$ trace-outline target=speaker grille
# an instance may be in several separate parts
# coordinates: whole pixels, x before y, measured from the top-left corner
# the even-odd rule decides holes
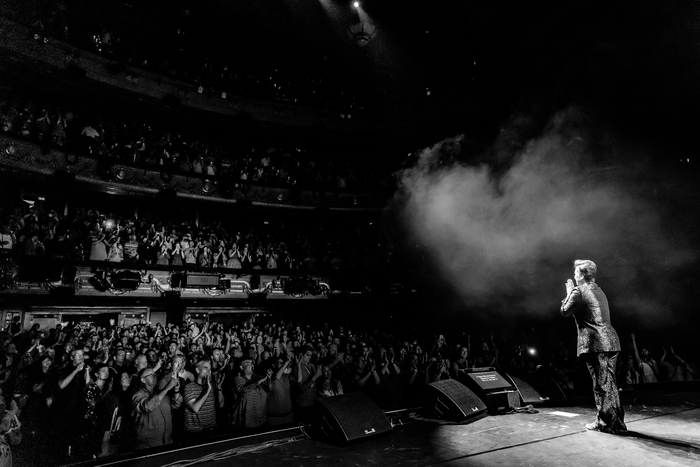
[[[535,405],[540,404],[561,403],[566,402],[567,398],[557,383],[549,375],[528,375],[526,378],[510,376],[514,384],[517,388],[521,398],[524,404],[531,404]]]
[[[320,438],[326,441],[337,442],[346,442],[358,440],[387,432],[392,430],[391,425],[379,407],[365,393],[358,392],[339,396],[317,398],[315,410],[314,428]]]
[[[455,380],[450,379],[429,384],[424,403],[424,411],[428,417],[436,418],[458,422],[461,422],[474,417],[478,417],[485,412],[486,408],[485,404],[467,387]]]

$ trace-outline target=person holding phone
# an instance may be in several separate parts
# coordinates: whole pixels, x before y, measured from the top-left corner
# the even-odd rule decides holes
[[[574,277],[576,284],[570,279],[565,284],[567,294],[561,305],[561,314],[566,317],[573,316],[578,329],[578,339],[577,356],[585,361],[593,381],[593,388],[597,411],[596,421],[585,425],[588,430],[619,434],[627,431],[624,421],[624,411],[620,401],[616,378],[616,364],[617,356],[621,349],[618,336],[611,324],[607,297],[595,281],[597,270],[595,263],[589,260],[574,260]]]

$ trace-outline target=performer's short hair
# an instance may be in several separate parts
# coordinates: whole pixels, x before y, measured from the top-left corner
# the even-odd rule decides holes
[[[595,263],[589,260],[576,259],[574,263],[575,268],[578,268],[583,277],[586,282],[595,282],[597,271],[597,267]]]

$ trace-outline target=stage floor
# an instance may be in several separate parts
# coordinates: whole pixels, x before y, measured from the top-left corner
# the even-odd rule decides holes
[[[298,429],[282,430],[277,432],[226,440],[115,462],[105,459],[99,464],[141,467],[165,466],[174,462],[205,467],[228,465],[293,466],[466,466],[647,466],[700,466],[700,393],[692,391],[635,391],[622,395],[629,432],[625,437],[587,431],[584,425],[595,418],[592,397],[570,397],[568,405],[559,407],[536,407],[537,413],[518,413],[488,416],[470,423],[461,425],[409,420],[405,425],[396,425],[391,433],[344,446],[336,446],[304,438]],[[226,460],[186,463],[215,453],[236,454]]]

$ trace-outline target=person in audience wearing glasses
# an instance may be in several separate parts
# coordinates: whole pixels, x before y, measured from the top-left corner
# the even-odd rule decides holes
[[[166,445],[173,443],[172,436],[173,427],[172,420],[172,410],[178,408],[182,402],[182,398],[179,392],[175,391],[173,397],[168,395],[169,391],[178,385],[178,377],[172,377],[162,390],[156,392],[157,377],[155,368],[146,368],[141,370],[139,374],[140,388],[132,397],[132,405],[135,415],[136,437],[136,448],[139,449]]]
[[[593,381],[593,389],[597,410],[596,420],[586,425],[587,430],[598,431],[615,434],[620,434],[627,431],[624,421],[624,411],[620,401],[616,377],[616,358],[621,349],[619,338],[611,323],[607,297],[595,281],[598,267],[591,260],[575,260],[574,265],[574,277],[576,284],[570,279],[565,283],[567,294],[561,305],[561,314],[566,317],[573,316],[578,329],[578,341],[577,356],[585,362]]]

